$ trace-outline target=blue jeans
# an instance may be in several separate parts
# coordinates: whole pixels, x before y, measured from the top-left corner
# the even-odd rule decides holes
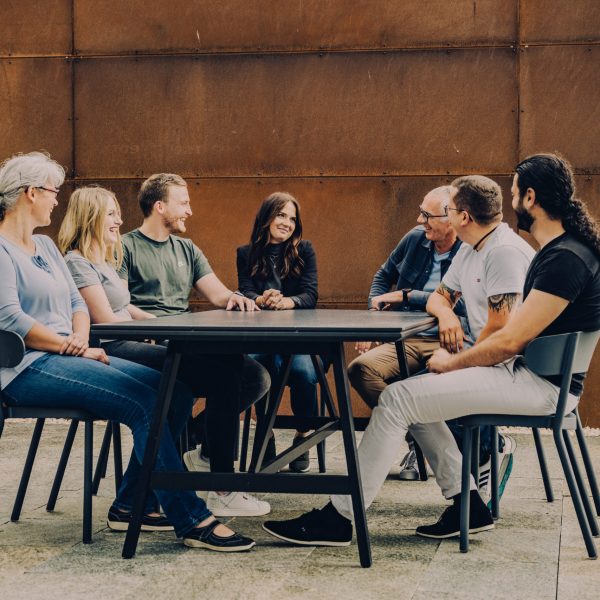
[[[310,355],[297,355],[293,357],[287,385],[290,387],[291,410],[295,416],[311,417],[317,415],[317,389],[318,379]],[[254,354],[249,356],[260,363],[268,370],[272,380],[277,380],[281,373],[283,365],[283,356],[278,354]]]
[[[134,451],[115,502],[116,507],[131,511],[133,496],[146,445],[160,378],[159,372],[137,364],[113,357],[108,365],[89,359],[48,353],[39,358],[13,380],[3,392],[11,405],[20,406],[60,407],[87,410],[102,419],[117,421],[131,428],[134,442]],[[169,424],[163,432],[155,466],[156,470],[185,472],[171,436],[181,430],[190,412],[193,400],[190,389],[177,382],[173,395]],[[192,530],[197,524],[211,515],[204,502],[192,491],[155,490],[156,496],[179,537]],[[148,498],[147,510],[156,508],[154,498]]]

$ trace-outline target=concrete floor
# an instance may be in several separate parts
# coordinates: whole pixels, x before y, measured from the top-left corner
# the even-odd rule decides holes
[[[502,503],[502,517],[493,531],[473,536],[469,554],[460,554],[456,540],[440,542],[414,537],[414,526],[436,520],[445,504],[434,481],[405,483],[395,479],[395,468],[368,514],[374,562],[370,570],[359,567],[356,545],[341,549],[286,546],[261,530],[262,518],[233,519],[232,526],[257,540],[257,547],[247,554],[226,555],[185,548],[171,533],[143,533],[135,559],[126,561],[119,557],[124,536],[106,529],[105,518],[115,490],[111,471],[101,485],[99,495],[94,500],[93,545],[81,544],[82,432],[78,436],[55,512],[45,512],[45,503],[67,428],[63,422],[47,423],[20,522],[11,524],[9,517],[33,423],[8,421],[0,443],[0,599],[107,598],[115,600],[145,597],[178,599],[215,598],[274,599],[295,598],[369,598],[419,599],[454,598],[487,599],[600,599],[600,561],[588,561],[569,496],[565,492],[557,458],[551,447],[551,438],[545,438],[557,501],[549,505],[545,499],[531,435],[520,433],[513,472]],[[324,497],[268,494],[274,518],[291,517],[324,503]],[[333,473],[342,471],[341,438],[335,437],[328,441],[328,469]],[[600,465],[600,437],[588,438],[596,465]],[[96,435],[98,447],[103,428],[99,426]],[[130,447],[129,436],[124,434],[124,448]],[[279,441],[287,437],[285,433],[277,432]]]

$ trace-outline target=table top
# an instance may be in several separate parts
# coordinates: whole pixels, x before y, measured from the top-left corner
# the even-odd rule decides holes
[[[285,339],[315,339],[337,341],[355,341],[368,340],[395,341],[401,334],[422,332],[435,324],[435,319],[423,312],[378,311],[327,309],[299,309],[299,310],[247,312],[218,310],[182,314],[143,320],[92,325],[92,333],[104,339],[137,339],[154,338],[191,340],[232,338],[248,340]]]

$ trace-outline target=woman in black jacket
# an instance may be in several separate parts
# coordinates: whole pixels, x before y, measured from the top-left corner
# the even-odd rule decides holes
[[[262,310],[288,310],[308,308],[315,308],[318,295],[316,255],[310,242],[302,239],[302,224],[299,204],[293,196],[284,192],[275,192],[265,199],[257,213],[249,245],[239,247],[237,251],[238,288],[246,296],[254,300]],[[317,414],[317,376],[309,355],[294,355],[288,380],[293,414],[297,416],[313,416]],[[253,355],[252,357],[265,366],[274,379],[282,368],[283,356],[276,355]],[[309,453],[307,452],[290,463],[290,470],[305,473],[309,468]],[[265,457],[267,461],[276,454],[273,437]],[[301,441],[307,432],[297,430],[294,442]],[[261,413],[261,407],[257,405],[257,412]]]

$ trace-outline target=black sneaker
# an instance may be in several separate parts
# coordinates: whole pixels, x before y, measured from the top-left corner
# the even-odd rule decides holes
[[[460,536],[460,494],[454,497],[454,503],[443,512],[440,518],[435,524],[416,527],[416,534],[423,537],[438,539],[442,539]],[[490,511],[484,503],[479,494],[475,489],[470,492],[470,508],[469,533],[476,533],[492,529],[494,528],[494,522]]]
[[[111,506],[108,513],[107,522],[107,526],[114,531],[127,531],[132,518],[132,513],[123,512],[116,508]],[[160,516],[156,516],[144,515],[142,519],[141,531],[172,531],[175,529],[166,516],[161,514]]]
[[[197,527],[184,535],[183,542],[187,547],[204,548],[220,552],[236,552],[247,551],[255,546],[255,541],[251,539],[234,532],[232,535],[225,537],[219,536],[214,533],[214,529],[221,523],[217,520],[214,521],[203,527]]]
[[[289,468],[291,472],[301,473],[308,472],[310,468],[310,459],[309,452],[308,450],[302,454],[291,462],[290,461]],[[293,446],[297,445],[302,442],[305,438],[301,436],[296,436],[293,441]]]
[[[294,544],[313,546],[332,546],[336,547],[349,546],[351,542],[353,529],[351,521],[345,518],[337,512],[330,502],[326,507],[320,510],[315,509],[295,519],[283,521],[267,521],[263,523],[263,529],[275,537]]]

